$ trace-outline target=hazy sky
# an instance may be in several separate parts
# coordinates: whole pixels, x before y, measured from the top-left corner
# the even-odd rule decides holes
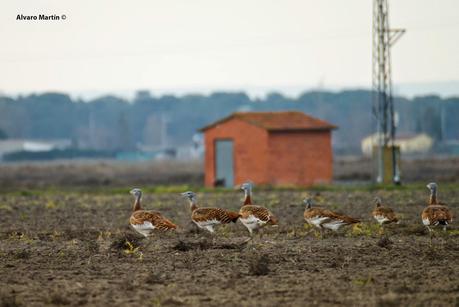
[[[354,87],[369,86],[371,79],[371,32],[372,0],[233,0],[229,1],[209,0],[120,1],[110,0],[18,0],[5,0],[0,2],[0,91],[7,93],[54,90],[75,92],[94,91],[121,91],[138,89],[171,90],[261,88],[277,89],[323,87]],[[459,81],[459,0],[391,0],[391,27],[405,27],[408,33],[393,47],[393,71],[395,83],[413,83]],[[68,19],[57,21],[30,21],[16,20],[17,14],[29,15],[48,14],[66,15]]]

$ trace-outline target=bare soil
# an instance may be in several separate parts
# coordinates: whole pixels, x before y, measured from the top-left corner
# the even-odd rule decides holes
[[[15,163],[0,163],[0,189],[41,188],[58,186],[59,187],[111,187],[141,185],[164,185],[177,184],[202,185],[204,179],[202,163],[198,161],[192,162],[171,161],[167,160],[154,162],[132,162],[102,161],[98,160],[90,161],[59,161]]]
[[[420,213],[425,203],[427,189],[421,190],[323,192],[314,194],[316,205],[340,211],[361,219],[362,225],[335,233],[326,233],[323,237],[304,224],[302,216],[304,208],[301,201],[309,192],[293,191],[261,191],[255,194],[255,201],[270,208],[279,218],[279,227],[266,228],[250,243],[244,243],[248,234],[239,222],[219,228],[218,233],[213,237],[203,232],[197,232],[190,222],[188,205],[177,193],[144,195],[144,207],[159,210],[181,227],[177,233],[160,234],[145,240],[128,226],[131,202],[130,195],[78,194],[43,193],[39,195],[0,194],[0,306],[84,305],[111,306],[185,305],[226,306],[272,306],[339,305],[370,306],[459,306],[459,230],[455,222],[447,233],[438,230],[431,245],[427,232],[421,224]],[[378,194],[397,211],[402,220],[401,224],[388,226],[382,235],[370,216],[372,208],[371,200]],[[222,193],[203,193],[198,195],[204,204],[237,210],[241,201],[241,194],[234,192]],[[442,191],[440,185],[440,196],[457,214],[459,210],[459,188]]]

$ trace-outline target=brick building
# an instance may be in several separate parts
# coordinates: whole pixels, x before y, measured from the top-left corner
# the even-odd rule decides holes
[[[248,180],[258,184],[287,185],[309,185],[317,183],[329,183],[332,178],[332,161],[331,130],[337,127],[325,121],[312,117],[301,112],[290,111],[286,112],[241,112],[230,115],[201,129],[204,134],[205,154],[205,186],[221,185],[230,187]]]

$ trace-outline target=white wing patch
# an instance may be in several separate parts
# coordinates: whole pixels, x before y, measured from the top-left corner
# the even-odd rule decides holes
[[[328,217],[318,216],[306,220],[308,221],[307,222],[313,225],[318,228],[326,228],[331,230],[336,231],[342,226],[346,224],[344,221],[340,220],[334,220]]]
[[[331,220],[333,221],[322,224],[323,227],[331,230],[336,231],[342,226],[346,224],[346,223],[341,220]]]
[[[375,215],[374,217],[379,224],[382,224],[390,220],[386,217],[382,215]]]
[[[246,218],[240,218],[243,223],[243,224],[247,225],[252,224],[258,224],[260,226],[266,224],[266,221],[264,221],[260,219],[253,215],[251,215]]]
[[[252,231],[266,224],[267,222],[261,220],[253,215],[251,215],[246,218],[239,218],[239,219],[242,223],[249,231],[251,234],[252,232]]]
[[[205,229],[212,233],[214,232],[213,226],[221,224],[221,222],[215,219],[211,219],[213,220],[209,220],[197,222],[193,220],[194,223],[200,228]]]
[[[328,217],[316,216],[315,217],[308,219],[307,222],[319,228],[321,228],[321,224],[325,221],[329,219]]]
[[[146,221],[142,224],[131,224],[132,227],[138,232],[146,237],[148,237],[151,233],[156,227],[150,222],[148,221]]]

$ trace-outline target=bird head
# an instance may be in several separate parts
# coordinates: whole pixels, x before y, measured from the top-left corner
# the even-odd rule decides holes
[[[191,191],[186,191],[188,192],[184,192],[180,194],[185,198],[189,199],[190,200],[194,200],[196,198],[196,194],[195,193]]]
[[[427,183],[427,188],[432,191],[435,191],[437,188],[437,184],[433,182],[432,182],[428,184]]]
[[[377,196],[377,197],[374,198],[374,202],[377,207],[378,207],[380,206],[382,201],[381,202],[381,198]]]
[[[132,189],[129,193],[133,195],[137,198],[141,197],[142,196],[142,192],[141,189],[137,188],[133,188],[135,189]]]
[[[249,182],[244,182],[246,183],[241,184],[240,189],[246,192],[251,192],[253,186],[252,182],[248,181]]]
[[[307,208],[311,208],[312,206],[312,198],[305,198],[303,201],[304,205],[305,203]]]

